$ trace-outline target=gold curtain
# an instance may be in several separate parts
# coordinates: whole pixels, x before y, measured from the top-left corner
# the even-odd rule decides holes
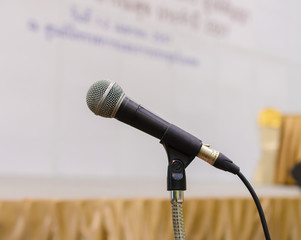
[[[171,212],[171,206],[168,199],[106,199],[101,200],[84,200],[78,201],[40,200],[0,201],[0,239],[7,240],[100,240],[158,240],[173,239]],[[252,200],[248,198],[207,198],[205,199],[185,199],[184,204],[184,216],[187,239],[192,240],[233,240],[238,239],[263,240],[264,236],[256,208]],[[263,198],[261,200],[273,240],[301,240],[301,198]]]
[[[295,184],[295,182],[291,175],[291,171],[295,165],[301,161],[301,116],[285,115],[282,118],[282,123],[280,133],[280,144],[277,161],[276,167],[275,182],[279,184]]]

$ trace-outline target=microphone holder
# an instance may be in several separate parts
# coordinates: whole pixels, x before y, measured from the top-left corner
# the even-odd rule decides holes
[[[194,158],[194,156],[188,156],[182,153],[163,143],[164,146],[167,153],[168,159],[169,165],[168,163],[167,182],[167,190],[172,192],[171,193],[172,215],[173,222],[174,238],[176,240],[185,240],[185,230],[184,225],[183,210],[184,192],[186,189],[186,178],[185,169]]]

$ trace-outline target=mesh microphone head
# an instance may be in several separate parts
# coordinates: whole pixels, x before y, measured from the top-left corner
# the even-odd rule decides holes
[[[106,80],[102,80],[95,83],[89,88],[86,98],[86,101],[89,108],[92,112],[103,117],[112,118],[114,117],[119,107],[125,96],[125,95],[121,87],[117,84]]]

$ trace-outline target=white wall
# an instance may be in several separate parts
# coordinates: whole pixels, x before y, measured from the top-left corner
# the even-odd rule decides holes
[[[301,105],[299,95],[301,70],[301,3],[296,0],[261,1],[207,0],[171,0],[167,1],[127,0],[25,0],[0,0],[0,103],[1,109],[0,132],[0,175],[27,175],[108,177],[145,178],[166,178],[167,160],[164,150],[158,140],[114,120],[94,116],[86,106],[85,96],[90,84],[101,79],[109,79],[119,83],[127,95],[167,120],[187,130],[215,148],[220,150],[233,159],[248,177],[252,176],[259,154],[257,115],[263,108],[272,106],[284,112],[299,112]],[[235,177],[215,169],[197,159],[187,169],[188,179],[204,181],[215,179],[235,181]]]

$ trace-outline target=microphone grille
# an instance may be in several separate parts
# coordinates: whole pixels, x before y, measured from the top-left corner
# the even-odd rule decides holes
[[[91,111],[97,115],[99,115],[105,117],[110,118],[114,117],[121,103],[125,96],[125,95],[121,87],[117,84],[113,82],[111,82],[107,80],[104,80],[96,82],[89,88],[86,98],[86,101],[88,106]]]

